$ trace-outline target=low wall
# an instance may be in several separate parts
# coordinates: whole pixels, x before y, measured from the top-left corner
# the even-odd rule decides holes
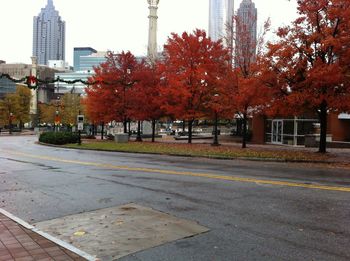
[[[305,147],[319,147],[320,134],[314,134],[312,135],[305,135]],[[330,148],[350,148],[350,142],[332,141],[332,135],[327,135],[327,147]]]

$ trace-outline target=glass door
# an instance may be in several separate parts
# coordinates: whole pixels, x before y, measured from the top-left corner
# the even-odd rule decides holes
[[[272,143],[278,144],[282,144],[283,142],[282,135],[283,137],[283,120],[273,120],[272,123]]]

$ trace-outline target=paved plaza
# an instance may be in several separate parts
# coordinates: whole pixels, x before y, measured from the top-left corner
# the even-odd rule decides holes
[[[86,259],[60,246],[35,232],[21,225],[3,214],[0,214],[0,260],[5,261],[32,261],[36,260],[71,261],[82,261]]]

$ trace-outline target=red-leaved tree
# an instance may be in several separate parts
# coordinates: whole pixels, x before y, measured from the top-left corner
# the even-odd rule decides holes
[[[205,116],[207,111],[206,103],[208,100],[208,96],[212,96],[212,90],[215,86],[211,83],[214,78],[218,77],[218,69],[222,63],[225,63],[227,58],[227,52],[223,47],[221,42],[213,42],[207,36],[205,31],[197,29],[191,34],[184,32],[181,36],[173,33],[164,46],[164,59],[162,64],[163,80],[167,84],[161,90],[161,94],[164,102],[163,107],[167,113],[178,119],[184,119],[188,121],[188,143],[192,143],[192,128],[194,120]]]
[[[89,86],[86,90],[87,96],[86,105],[89,118],[95,121],[105,122],[109,122],[114,120],[118,122],[123,122],[124,126],[124,133],[127,133],[127,122],[131,117],[133,113],[130,95],[131,90],[135,84],[139,80],[137,77],[142,66],[137,61],[134,55],[129,52],[123,52],[119,54],[115,54],[110,51],[107,55],[107,61],[95,69],[95,75],[89,80],[97,83]]]
[[[242,148],[246,148],[247,138],[247,131],[248,119],[256,113],[260,112],[264,106],[269,100],[269,93],[265,85],[261,84],[259,79],[263,67],[266,66],[262,63],[264,38],[270,27],[270,20],[267,20],[264,25],[264,29],[260,36],[257,36],[256,29],[256,12],[253,9],[244,15],[238,15],[233,18],[232,28],[228,28],[232,33],[230,34],[233,39],[229,41],[234,41],[235,45],[232,51],[234,54],[234,64],[231,71],[226,79],[228,85],[223,90],[224,96],[229,98],[222,101],[227,101],[226,107],[231,113],[231,117],[240,118],[243,124],[242,129]]]
[[[152,125],[152,142],[156,141],[155,140],[155,133],[156,123],[165,113],[161,107],[163,103],[163,100],[160,93],[160,74],[157,63],[155,64],[150,64],[143,61],[140,65],[140,70],[138,70],[136,78],[138,79],[137,81],[131,90],[130,95],[130,100],[132,105],[130,110],[132,119],[140,121],[151,121]]]
[[[269,50],[267,57],[269,64],[270,83],[275,91],[274,104],[277,111],[296,115],[312,111],[318,115],[320,122],[321,130],[319,152],[326,153],[327,116],[330,111],[338,113],[348,111],[350,106],[349,69],[350,51],[350,0],[298,0],[298,6],[299,16],[292,25],[280,28],[277,33],[279,40],[275,43],[269,45]],[[272,80],[272,74],[276,77]]]

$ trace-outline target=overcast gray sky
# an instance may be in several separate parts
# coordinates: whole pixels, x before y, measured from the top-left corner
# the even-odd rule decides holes
[[[130,50],[136,55],[146,54],[148,37],[148,7],[147,0],[53,0],[56,8],[66,23],[66,60],[72,65],[73,48],[90,46],[100,51],[111,50],[117,52]],[[46,4],[47,0],[0,0],[1,6],[0,22],[1,26],[0,55],[0,60],[4,60],[8,63],[18,62],[29,63],[32,52],[32,41],[33,19]],[[185,31],[191,31],[197,28],[208,30],[209,0],[160,0],[158,14],[159,18],[158,29],[158,45],[163,46],[171,32],[181,33]],[[258,24],[261,28],[263,21],[270,17],[272,21],[272,28],[276,28],[293,20],[296,16],[296,0],[254,0],[258,9]],[[235,0],[236,10],[242,0]]]

